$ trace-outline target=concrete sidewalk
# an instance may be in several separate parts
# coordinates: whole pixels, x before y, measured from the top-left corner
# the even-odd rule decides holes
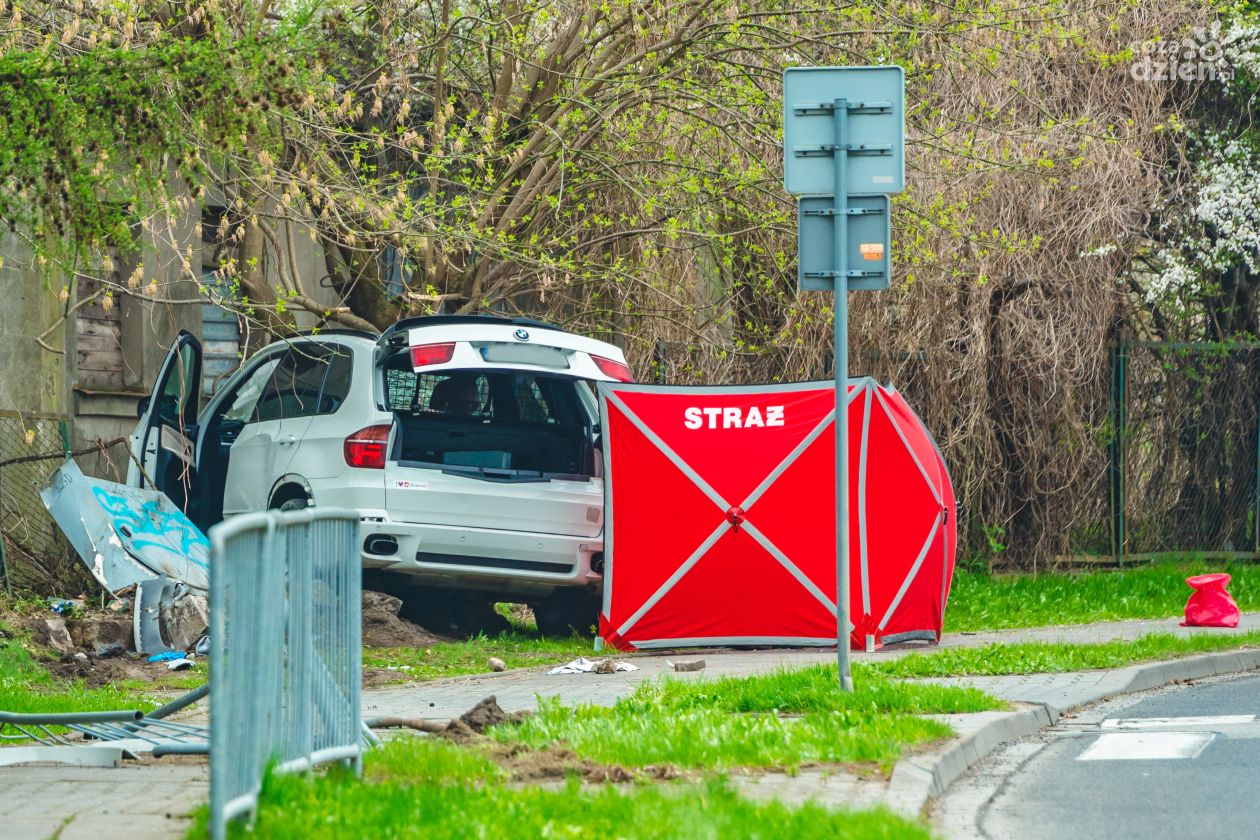
[[[835,662],[835,650],[772,649],[740,651],[724,650],[659,654],[637,654],[627,658],[641,670],[605,675],[589,674],[547,675],[552,666],[438,680],[423,683],[366,690],[362,701],[364,717],[390,716],[419,717],[441,720],[457,717],[486,696],[493,695],[507,712],[537,709],[537,697],[557,697],[566,704],[587,703],[610,706],[620,697],[629,694],[640,682],[668,674],[681,679],[710,679],[722,676],[746,676],[782,668]],[[1181,635],[1214,634],[1229,635],[1260,628],[1260,612],[1244,614],[1238,629],[1178,627],[1178,619],[1117,621],[1075,626],[1051,627],[947,635],[938,646],[915,643],[892,646],[871,654],[853,652],[853,661],[873,661],[958,647],[980,647],[994,643],[1061,642],[1084,644],[1133,639],[1159,631]],[[1047,697],[1070,704],[1052,703],[1058,708],[1070,708],[1074,683],[1089,684],[1105,671],[1091,674],[996,678],[964,678],[1001,698],[1014,701],[1045,702]],[[707,667],[702,671],[673,673],[666,661],[689,661],[704,658]],[[1061,688],[1063,696],[1050,696]]]
[[[0,836],[17,840],[42,840],[53,837],[63,840],[151,840],[183,838],[192,822],[187,815],[208,799],[208,765],[185,760],[151,760],[142,764],[127,762],[116,768],[85,768],[54,765],[31,765],[0,768]]]

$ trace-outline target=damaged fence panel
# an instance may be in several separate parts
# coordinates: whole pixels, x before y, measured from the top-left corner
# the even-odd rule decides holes
[[[203,726],[166,720],[167,716],[205,697],[208,693],[209,685],[204,685],[147,714],[134,710],[57,713],[14,713],[0,710],[0,741],[29,740],[39,745],[35,752],[15,752],[12,748],[0,750],[0,765],[36,761],[76,764],[83,766],[115,766],[123,756],[132,757],[148,752],[156,756],[168,754],[204,754],[208,752],[207,731]]]
[[[360,771],[362,749],[360,711],[361,652],[360,641],[361,575],[357,538],[358,515],[353,512],[313,508],[285,513],[258,513],[237,517],[211,530],[211,836],[225,838],[228,821],[254,812],[266,767],[273,764],[275,772],[298,772],[319,764],[341,761]]]
[[[143,581],[163,577],[182,582],[193,589],[205,593],[209,584],[209,544],[205,536],[165,494],[85,476],[73,461],[67,461],[53,475],[41,495],[44,504],[97,581],[112,593]]]
[[[52,475],[40,498],[95,579],[113,594],[135,584],[136,590],[133,614],[136,651],[148,653],[191,649],[207,625],[206,595],[209,585],[209,540],[165,494],[85,476],[73,461],[67,461]]]

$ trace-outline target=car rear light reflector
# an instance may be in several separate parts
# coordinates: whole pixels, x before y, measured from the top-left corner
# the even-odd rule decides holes
[[[430,344],[410,346],[411,361],[414,368],[446,363],[452,360],[455,342]]]
[[[375,425],[360,429],[345,439],[343,450],[346,464],[351,467],[373,469],[384,469],[387,457],[387,443],[391,429],[391,425]]]
[[[602,373],[613,379],[624,382],[633,382],[634,378],[628,365],[627,364],[593,354],[590,356]]]

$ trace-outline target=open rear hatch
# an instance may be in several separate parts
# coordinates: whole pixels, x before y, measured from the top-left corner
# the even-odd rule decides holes
[[[593,370],[600,379],[611,379],[593,359],[598,357],[625,367],[617,348],[558,331],[513,327],[495,334],[475,333],[470,341],[434,341],[433,329],[414,330],[411,342],[383,338],[384,352],[378,352],[384,407],[395,414],[396,422],[386,478],[386,507],[397,520],[436,525],[594,537],[602,531],[602,484],[594,444],[595,404],[585,380]],[[589,343],[615,360],[565,344]],[[536,342],[510,338],[518,329]],[[458,330],[467,340],[468,328]]]

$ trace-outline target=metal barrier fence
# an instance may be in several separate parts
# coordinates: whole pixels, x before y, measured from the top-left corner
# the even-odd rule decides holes
[[[300,511],[256,513],[234,518],[211,529],[211,695],[210,728],[211,834],[215,840],[225,837],[228,820],[255,812],[264,773],[270,765],[274,772],[298,772],[326,762],[345,762],[360,772],[361,572],[357,538],[358,515],[354,512],[314,508]]]

